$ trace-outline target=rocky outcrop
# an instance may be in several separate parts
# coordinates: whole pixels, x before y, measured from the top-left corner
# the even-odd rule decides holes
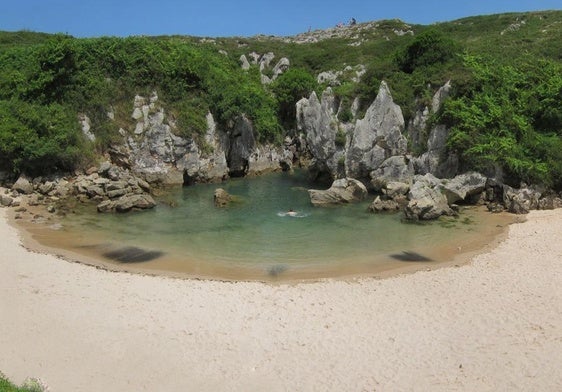
[[[423,144],[426,127],[427,122],[431,114],[437,113],[450,93],[452,87],[449,81],[436,92],[432,99],[431,108],[425,106],[418,111],[409,125],[408,129],[412,143],[413,149],[421,149],[425,147],[426,152],[414,160],[414,163],[417,173],[422,174],[430,173],[440,178],[452,178],[458,173],[459,165],[459,161],[457,155],[447,150],[447,139],[449,134],[449,130],[446,126],[438,124],[432,127],[429,132],[425,146]]]
[[[414,167],[410,156],[393,156],[384,161],[378,168],[370,173],[371,185],[375,191],[380,191],[384,189],[389,182],[398,182],[409,183],[415,175]]]
[[[382,81],[377,97],[366,113],[364,119],[357,121],[346,153],[345,164],[346,176],[354,178],[369,180],[371,172],[379,167],[384,161],[393,156],[406,154],[407,148],[407,141],[402,132],[404,128],[404,119],[400,107],[393,102],[391,94],[386,83]]]
[[[432,220],[444,215],[454,215],[454,211],[448,206],[447,199],[440,189],[441,182],[431,174],[427,174],[424,176],[416,176],[408,194],[409,201],[404,211],[406,218],[410,220]]]
[[[290,66],[290,60],[284,57],[279,60],[279,61],[275,66],[272,71],[272,80],[276,80],[280,75],[284,73],[288,70]]]
[[[329,87],[322,95],[322,100],[319,100],[314,91],[308,99],[304,98],[299,101],[296,106],[297,116],[297,129],[305,134],[307,146],[310,153],[313,158],[309,168],[312,175],[313,179],[327,179],[332,180],[338,176],[339,171],[339,163],[344,157],[344,146],[336,146],[336,135],[340,132],[336,116],[337,110],[335,106],[335,99],[332,91]]]
[[[531,210],[539,209],[540,205],[541,192],[528,188],[515,189],[507,185],[503,185],[503,200],[505,208],[511,213],[520,214],[526,214]]]
[[[351,203],[361,201],[365,199],[368,193],[366,188],[360,181],[350,178],[344,178],[335,180],[330,188],[326,190],[308,190],[313,206],[326,206]]]
[[[153,208],[156,204],[150,194],[151,187],[146,181],[132,174],[129,170],[118,167],[107,162],[103,162],[97,170],[89,170],[90,174],[78,175],[69,185],[71,193],[77,196],[79,200],[84,201],[91,200],[99,203],[97,207],[99,212],[108,212],[112,211],[125,212],[135,209],[144,209]]]
[[[98,212],[109,212],[114,211],[122,213],[130,211],[134,209],[138,209],[140,210],[153,208],[156,204],[152,197],[147,194],[129,194],[121,196],[117,199],[113,200],[106,200],[98,204],[97,208]]]
[[[256,145],[252,123],[244,116],[240,116],[236,120],[227,143],[227,160],[230,176],[235,177],[240,177],[244,176],[248,173],[250,157]]]
[[[248,61],[247,57],[243,54],[242,54],[239,59],[241,66],[243,70],[249,70],[251,66],[249,62]]]
[[[471,204],[475,203],[479,199],[486,187],[487,177],[477,172],[471,172],[463,174],[457,176],[451,180],[447,180],[443,181],[442,190],[446,197],[449,204],[457,203],[459,201],[466,201]]]

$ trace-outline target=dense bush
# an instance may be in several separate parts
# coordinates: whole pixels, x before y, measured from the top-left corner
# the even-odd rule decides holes
[[[278,110],[279,118],[286,127],[294,127],[296,119],[296,104],[300,99],[309,97],[312,92],[318,88],[316,80],[309,72],[301,68],[291,68],[276,79],[271,88],[277,99],[278,105]]]
[[[82,136],[78,126],[75,113],[67,108],[56,103],[41,105],[13,100],[7,101],[0,101],[0,165],[5,168],[12,168],[16,171],[21,171],[33,174],[38,174],[60,170],[71,170],[80,164],[85,157],[87,150],[82,141]]]
[[[427,67],[444,64],[449,60],[453,58],[456,51],[456,45],[453,40],[449,38],[437,30],[430,29],[420,34],[408,45],[397,53],[395,59],[400,70],[407,73],[411,73],[421,67]]]
[[[458,95],[446,101],[438,120],[452,126],[448,142],[450,148],[459,153],[465,168],[485,171],[491,167],[500,167],[507,175],[507,180],[517,185],[520,181],[542,184],[559,188],[562,186],[562,141],[559,137],[562,129],[562,123],[559,116],[559,105],[552,104],[559,101],[562,88],[561,65],[553,62],[543,62],[540,66],[518,65],[500,65],[492,60],[466,55],[463,60],[472,74],[474,88],[462,95]]]

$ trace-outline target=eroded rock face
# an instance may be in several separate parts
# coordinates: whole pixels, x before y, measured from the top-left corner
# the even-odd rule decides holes
[[[440,178],[452,178],[458,173],[459,163],[458,156],[448,151],[446,143],[449,134],[449,130],[446,126],[438,124],[429,130],[429,133],[425,147],[426,152],[414,160],[414,163],[417,173],[422,174],[430,173]],[[449,97],[452,86],[449,81],[433,95],[431,108],[425,107],[418,111],[409,125],[409,131],[412,141],[413,147],[417,149],[422,147],[422,135],[425,130],[427,121],[430,115],[438,112],[445,100]]]
[[[310,170],[315,180],[323,177],[332,180],[337,177],[339,161],[343,157],[344,153],[343,148],[337,148],[335,141],[338,130],[338,123],[336,116],[335,99],[331,89],[328,88],[323,94],[321,102],[314,91],[308,99],[304,98],[297,103],[297,129],[305,133],[307,146],[313,158],[310,166]]]
[[[532,210],[539,209],[540,204],[539,201],[541,197],[541,192],[528,188],[515,189],[507,185],[503,185],[503,199],[505,207],[509,212],[517,214],[526,214]]]
[[[371,186],[377,191],[384,189],[389,182],[396,182],[409,183],[415,175],[414,167],[410,157],[406,156],[393,156],[384,161],[378,168],[370,173],[371,182]]]
[[[384,161],[393,156],[406,154],[407,148],[407,141],[402,133],[404,129],[404,119],[400,107],[393,102],[391,94],[386,83],[382,81],[377,97],[366,113],[364,119],[357,121],[345,159],[347,176],[360,179],[369,179],[370,172],[378,168]]]
[[[470,172],[463,174],[457,176],[451,180],[447,181],[443,181],[443,184],[442,188],[443,192],[447,198],[449,205],[460,201],[476,201],[469,198],[479,198],[483,191],[485,190],[487,179],[484,175],[476,172]]]
[[[343,178],[341,179],[335,180],[330,188],[326,190],[309,190],[311,201],[314,206],[326,206],[351,203],[361,201],[366,198],[368,193],[366,187],[358,180],[350,178]]]
[[[240,177],[244,176],[248,173],[250,156],[255,148],[256,144],[254,136],[252,123],[244,116],[241,116],[236,119],[232,132],[231,132],[227,150],[227,159],[230,177]]]

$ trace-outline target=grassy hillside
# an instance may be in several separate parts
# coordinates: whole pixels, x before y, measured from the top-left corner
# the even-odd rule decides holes
[[[181,36],[78,39],[68,36],[26,32],[0,32],[0,167],[12,171],[38,173],[55,170],[69,170],[87,163],[116,139],[118,126],[128,129],[133,96],[157,90],[162,102],[178,124],[176,132],[182,136],[198,138],[205,129],[204,116],[209,110],[224,127],[243,112],[253,120],[260,140],[278,142],[294,123],[292,108],[298,99],[326,86],[316,84],[316,76],[323,71],[343,71],[333,88],[345,106],[350,105],[354,97],[362,97],[363,111],[375,97],[381,79],[388,81],[395,100],[403,109],[406,119],[410,118],[417,108],[427,103],[437,88],[450,79],[454,87],[453,96],[434,120],[447,123],[453,130],[449,146],[459,153],[465,169],[501,166],[514,182],[527,181],[562,188],[561,142],[562,128],[562,67],[562,11],[477,16],[429,26],[411,25],[398,20],[372,22],[321,31],[312,31],[292,37],[255,36],[251,37],[207,38]],[[239,57],[254,52],[261,54],[274,52],[273,66],[283,56],[290,60],[292,69],[269,86],[262,86],[257,65],[245,72],[240,68]],[[76,120],[78,112],[89,114],[97,140],[94,147],[84,141]],[[366,71],[359,81],[352,79],[357,74],[344,68],[363,65]],[[108,120],[107,111],[115,113],[115,122]],[[271,77],[271,67],[263,72]]]

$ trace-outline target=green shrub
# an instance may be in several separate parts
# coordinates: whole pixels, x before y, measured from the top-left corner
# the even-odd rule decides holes
[[[277,99],[278,105],[278,114],[282,123],[289,127],[294,127],[296,119],[296,103],[302,98],[308,98],[312,92],[318,88],[316,80],[309,72],[301,68],[291,68],[276,79],[271,86],[271,88]]]
[[[12,100],[10,101],[0,101],[0,163],[3,167],[18,172],[24,172],[32,174],[43,174],[61,170],[71,170],[81,164],[85,157],[84,137],[81,133],[75,113],[67,108],[58,104],[53,104],[45,106]]]

